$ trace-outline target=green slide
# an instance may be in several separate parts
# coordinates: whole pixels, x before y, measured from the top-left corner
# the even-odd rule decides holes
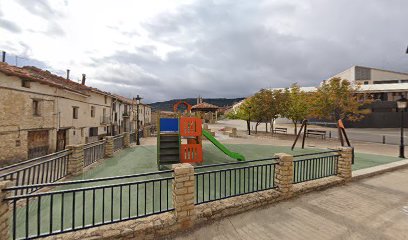
[[[202,130],[202,135],[208,139],[210,141],[219,149],[224,153],[230,157],[235,159],[239,161],[244,161],[245,159],[245,157],[239,153],[233,152],[228,149],[216,139],[207,131],[206,130]]]

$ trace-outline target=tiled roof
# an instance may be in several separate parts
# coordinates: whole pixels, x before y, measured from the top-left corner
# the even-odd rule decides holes
[[[28,80],[38,82],[44,84],[50,85],[56,87],[67,89],[72,91],[87,95],[87,90],[91,90],[91,88],[86,86],[64,78],[51,73],[52,72],[42,70],[38,68],[31,66],[22,67],[22,68],[10,65],[6,63],[0,62],[0,72],[10,76],[15,76],[20,78],[24,80]]]
[[[132,99],[127,98],[119,95],[113,94],[112,93],[112,97],[118,99],[118,100],[127,104],[133,104],[133,103]]]
[[[218,109],[219,107],[212,104],[206,103],[207,102],[204,102],[197,104],[193,106],[192,105],[192,109]]]

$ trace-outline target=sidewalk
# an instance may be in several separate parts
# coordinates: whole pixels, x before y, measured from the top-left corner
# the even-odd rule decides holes
[[[180,235],[176,239],[269,239],[404,239],[408,239],[408,168],[352,182],[346,185],[308,194],[295,199],[247,212],[220,220],[213,223]]]

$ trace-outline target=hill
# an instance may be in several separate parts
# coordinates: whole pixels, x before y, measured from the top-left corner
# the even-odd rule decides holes
[[[152,108],[152,110],[171,111],[173,111],[173,106],[176,102],[181,101],[185,101],[190,104],[194,106],[197,102],[197,98],[187,98],[185,99],[175,99],[167,101],[161,102],[157,102],[149,104]],[[203,101],[220,107],[231,106],[236,103],[244,99],[245,98],[235,98],[231,99],[225,98],[206,98],[208,99],[203,99]]]

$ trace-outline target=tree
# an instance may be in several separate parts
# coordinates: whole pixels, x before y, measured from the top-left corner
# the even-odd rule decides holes
[[[359,89],[358,85],[354,86],[348,80],[339,78],[333,78],[321,84],[313,96],[311,111],[312,116],[321,119],[336,121],[336,120],[341,119],[351,121],[356,121],[361,120],[368,111],[367,109],[363,109],[362,106],[371,102],[371,100],[359,99],[356,93]]]
[[[247,129],[249,132],[250,124],[249,117],[251,114],[251,119],[252,117],[252,113],[250,114],[250,110],[251,112],[253,111],[252,106],[252,98],[254,97],[250,97],[248,98],[243,100],[242,102],[236,110],[235,112],[233,111],[229,112],[227,116],[230,119],[238,119],[245,120],[247,124]]]
[[[300,123],[310,115],[310,103],[308,93],[306,93],[300,89],[299,85],[295,83],[291,86],[290,90],[287,90],[287,105],[283,114],[284,116],[292,121],[295,127],[295,134],[297,134],[297,124]]]

